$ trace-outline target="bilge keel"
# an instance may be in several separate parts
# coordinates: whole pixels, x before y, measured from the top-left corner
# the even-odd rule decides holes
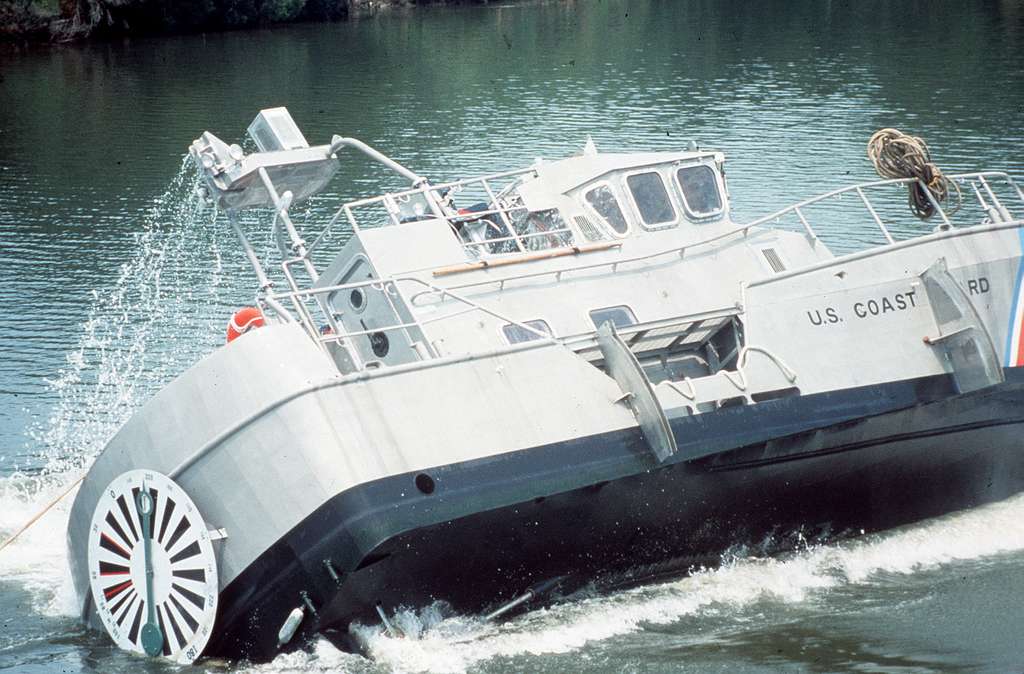
[[[743,225],[731,220],[722,154],[694,147],[676,152],[603,154],[588,142],[580,155],[481,178],[434,183],[353,138],[310,147],[284,108],[262,111],[248,130],[259,150],[248,154],[206,132],[190,146],[207,198],[222,211],[258,277],[257,305],[233,320],[229,342],[171,382],[126,423],[96,460],[74,502],[68,533],[73,574],[85,620],[128,650],[190,663],[204,653],[264,660],[319,633],[344,643],[352,621],[385,621],[397,609],[444,600],[458,611],[500,616],[542,595],[678,573],[741,542],[784,548],[798,537],[841,536],[884,528],[1007,497],[1024,489],[1023,193],[1006,173],[983,172],[944,177],[947,189],[906,176],[840,189]],[[394,170],[408,188],[343,204],[314,239],[303,239],[289,211],[326,187],[342,161],[361,155]],[[264,208],[282,260],[266,269],[248,241],[239,213]],[[861,249],[837,255],[820,238],[836,226],[857,228]],[[840,198],[860,209],[855,217],[837,221],[830,206]],[[352,235],[329,255],[324,249],[344,230]]]

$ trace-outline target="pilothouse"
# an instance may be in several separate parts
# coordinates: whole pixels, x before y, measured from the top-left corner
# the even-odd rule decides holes
[[[224,345],[169,384],[124,425],[96,461],[76,498],[68,533],[83,619],[128,650],[190,663],[203,653],[266,660],[319,634],[350,648],[349,624],[389,621],[395,610],[443,601],[454,611],[498,618],[585,587],[612,588],[711,562],[731,544],[766,541],[783,550],[799,537],[824,539],[884,528],[1011,496],[1024,488],[1022,264],[1024,193],[1007,173],[919,174],[905,149],[924,144],[891,131],[871,141],[877,167],[900,151],[907,173],[832,191],[746,224],[732,220],[722,153],[698,148],[665,152],[605,153],[589,142],[579,155],[471,179],[435,183],[356,139],[334,136],[328,144],[311,147],[284,107],[262,111],[248,130],[259,150],[248,154],[206,132],[190,147],[206,196],[223,214],[256,274],[257,302]],[[315,231],[300,231],[290,212],[331,183],[341,163],[362,158],[382,164],[408,183],[408,188],[344,203]],[[264,266],[238,220],[245,209],[265,210],[281,261]],[[837,226],[858,228],[866,245],[857,250],[832,250],[824,239]],[[843,197],[860,211],[839,221],[832,206]],[[345,244],[328,254],[326,241],[345,234]]]

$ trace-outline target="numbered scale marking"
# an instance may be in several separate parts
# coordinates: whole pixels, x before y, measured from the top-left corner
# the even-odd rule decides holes
[[[168,477],[154,471],[132,469],[112,481],[100,498],[93,516],[88,549],[92,596],[100,619],[119,648],[149,655],[163,655],[181,663],[191,663],[201,654],[211,634],[216,613],[218,593],[216,560],[205,521],[187,494]]]

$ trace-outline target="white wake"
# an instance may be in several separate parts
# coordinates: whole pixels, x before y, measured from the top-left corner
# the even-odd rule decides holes
[[[378,667],[403,672],[463,672],[493,658],[573,652],[590,643],[644,630],[645,625],[669,624],[691,616],[739,614],[743,609],[761,600],[798,604],[833,589],[882,582],[893,574],[911,574],[964,560],[975,560],[1024,549],[1024,494],[1008,500],[896,530],[840,543],[809,548],[782,558],[747,558],[730,560],[717,569],[700,571],[677,581],[656,584],[536,610],[501,625],[491,625],[474,618],[447,615],[440,605],[417,611],[399,611],[393,618],[407,636],[403,638],[390,637],[380,625],[355,625],[351,630]],[[294,653],[252,670],[264,674],[292,671],[326,671],[354,669],[354,655],[338,652],[325,641],[318,642],[312,653]]]

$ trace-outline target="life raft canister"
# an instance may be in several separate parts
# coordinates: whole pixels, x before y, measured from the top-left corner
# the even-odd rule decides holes
[[[238,337],[247,332],[256,328],[261,327],[265,324],[263,316],[260,310],[255,307],[245,307],[235,312],[227,327],[227,336],[226,341],[229,343]]]

